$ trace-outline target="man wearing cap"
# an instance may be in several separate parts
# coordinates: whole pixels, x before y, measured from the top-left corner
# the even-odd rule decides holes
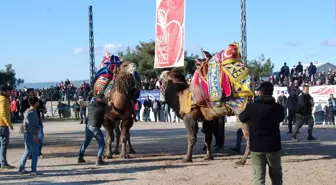
[[[0,86],[0,148],[1,164],[1,168],[4,169],[10,169],[14,168],[14,167],[8,164],[7,161],[7,150],[9,143],[9,138],[10,134],[9,129],[13,130],[13,125],[11,124],[10,113],[10,107],[9,98],[12,87],[11,87],[6,84]]]
[[[104,120],[105,109],[107,105],[107,100],[104,95],[105,94],[98,94],[95,101],[88,105],[88,111],[87,124],[85,128],[85,140],[82,146],[81,146],[79,155],[78,159],[78,163],[82,163],[86,162],[84,159],[84,154],[86,149],[94,137],[97,141],[99,146],[97,157],[96,165],[105,165],[106,163],[102,160],[105,145],[104,136],[102,131],[101,128],[103,124]]]

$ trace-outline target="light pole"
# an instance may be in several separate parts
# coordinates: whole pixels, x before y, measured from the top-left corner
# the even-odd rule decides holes
[[[242,59],[246,66],[247,62],[247,48],[246,31],[246,0],[241,0],[241,47]]]

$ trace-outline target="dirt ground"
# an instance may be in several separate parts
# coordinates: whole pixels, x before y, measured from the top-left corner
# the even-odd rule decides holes
[[[94,166],[97,144],[94,140],[88,149],[85,157],[88,163],[83,165],[76,164],[79,148],[83,141],[84,133],[84,126],[74,122],[45,122],[45,146],[43,150],[46,158],[39,160],[38,168],[45,176],[33,178],[29,176],[18,175],[17,169],[6,171],[0,171],[0,184],[14,185],[25,184],[95,184],[142,185],[240,185],[250,185],[252,178],[250,159],[245,166],[235,166],[234,162],[240,159],[241,154],[234,154],[227,149],[235,144],[236,128],[231,124],[227,124],[226,129],[225,150],[215,152],[215,161],[205,162],[202,158],[204,153],[201,149],[203,145],[203,133],[199,133],[197,144],[194,150],[194,163],[183,164],[181,160],[187,148],[186,135],[186,130],[183,123],[147,123],[137,122],[131,131],[131,138],[133,146],[137,153],[127,160],[120,159],[116,156],[108,162],[108,166],[98,167]],[[282,128],[283,151],[283,172],[285,185],[336,185],[336,129],[331,126],[315,126],[314,135],[318,140],[314,142],[306,142],[306,126],[301,130],[298,143],[292,143],[285,127]],[[19,125],[15,126],[15,131],[11,133],[10,147],[8,153],[8,162],[17,167],[24,148],[22,135],[18,133]],[[30,162],[27,162],[27,170],[30,170]],[[269,179],[267,176],[267,184],[271,184]]]

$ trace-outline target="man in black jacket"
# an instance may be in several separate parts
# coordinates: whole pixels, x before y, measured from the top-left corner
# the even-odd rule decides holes
[[[308,124],[308,135],[307,140],[316,140],[312,135],[314,120],[312,116],[312,112],[314,104],[313,99],[310,95],[309,92],[309,86],[304,84],[303,91],[299,96],[298,99],[298,103],[296,107],[296,120],[295,127],[293,132],[292,139],[293,141],[297,141],[297,138],[296,138],[300,128],[306,123]]]
[[[99,146],[96,165],[105,165],[106,163],[102,160],[105,145],[104,136],[102,131],[101,130],[101,126],[103,125],[105,110],[107,103],[107,101],[104,95],[105,94],[98,94],[96,97],[96,101],[93,102],[89,105],[88,110],[88,119],[87,124],[85,128],[85,140],[82,146],[81,146],[79,155],[78,159],[78,163],[82,163],[86,162],[84,159],[84,154],[86,149],[94,137],[97,141]]]
[[[283,125],[286,125],[287,123],[286,117],[287,113],[286,108],[287,98],[284,93],[284,91],[281,91],[281,93],[279,97],[278,95],[277,102],[278,103],[283,106],[284,110],[284,113],[285,117],[283,123]]]
[[[296,121],[295,117],[296,113],[296,109],[298,101],[298,97],[295,92],[293,94],[292,92],[288,98],[286,105],[286,109],[288,109],[288,118],[287,116],[288,122],[288,128],[289,132],[287,133],[291,134],[292,132],[292,126],[294,122],[294,125]]]
[[[284,118],[284,112],[283,108],[280,104],[276,103],[272,95],[274,89],[273,85],[269,82],[265,82],[260,85],[259,89],[260,93],[260,98],[253,103],[247,104],[246,108],[239,116],[240,121],[244,123],[248,123],[250,134],[250,142],[251,158],[253,173],[253,185],[265,185],[266,167],[267,163],[269,167],[269,174],[273,185],[282,185],[282,176],[281,153],[281,145],[280,128],[279,130],[280,123]]]

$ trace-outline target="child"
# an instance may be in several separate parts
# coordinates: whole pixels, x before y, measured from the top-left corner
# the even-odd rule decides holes
[[[37,172],[37,164],[39,152],[39,141],[38,137],[39,127],[39,119],[36,110],[39,105],[39,99],[36,97],[29,97],[28,101],[30,108],[25,111],[23,124],[24,138],[25,150],[20,162],[20,166],[19,171],[20,174],[25,174],[29,173],[25,170],[25,164],[31,152],[32,156],[31,167],[31,171],[30,175],[32,176],[43,175],[42,173]]]

